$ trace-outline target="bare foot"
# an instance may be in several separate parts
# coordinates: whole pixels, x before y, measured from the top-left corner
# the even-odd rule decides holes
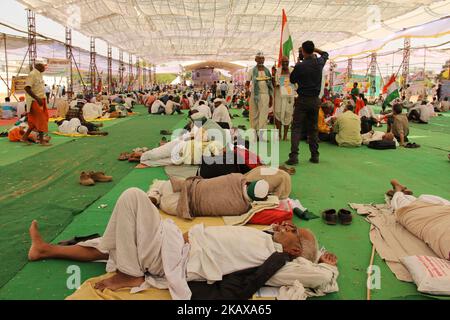
[[[44,259],[48,250],[49,244],[45,243],[40,234],[38,229],[38,225],[36,220],[34,220],[31,225],[29,229],[29,232],[32,243],[29,251],[28,256],[29,261],[36,261]]]
[[[390,181],[392,182],[390,182],[395,192],[400,192],[404,190],[405,189],[406,189],[405,187],[398,182],[398,180],[394,179],[392,180]]]
[[[151,167],[144,164],[143,165],[142,163],[138,165],[134,168],[139,169],[143,169]]]
[[[393,186],[394,190],[394,192],[402,192],[407,195],[413,195],[413,192],[410,190],[405,186],[401,185],[398,181],[399,180],[394,179],[392,180],[391,181],[391,185]]]
[[[115,275],[107,279],[101,281],[95,284],[95,289],[102,291],[106,289],[109,289],[113,291],[125,288],[139,287],[144,281],[144,277],[135,277],[127,275],[118,271]]]

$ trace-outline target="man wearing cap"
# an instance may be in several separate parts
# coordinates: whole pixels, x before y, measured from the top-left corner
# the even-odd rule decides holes
[[[161,181],[155,180],[151,186],[148,195],[154,204],[158,206],[166,213],[187,219],[191,219],[202,216],[239,216],[246,213],[250,210],[253,201],[263,201],[267,198],[269,191],[269,185],[267,181],[263,180],[248,182],[244,175],[237,173],[231,174],[210,179],[204,179],[200,177],[192,177],[185,180],[171,177],[169,181]]]
[[[308,142],[311,155],[310,162],[315,163],[319,163],[318,126],[318,118],[320,102],[319,96],[321,92],[323,69],[329,57],[328,53],[322,51],[316,48],[312,41],[307,41],[302,44],[301,51],[302,61],[298,62],[290,76],[291,83],[299,85],[297,90],[298,96],[295,105],[293,119],[291,143],[291,152],[288,160],[285,164],[292,165],[298,165],[299,145],[301,139],[302,133],[306,131],[308,138]],[[320,58],[316,57],[315,53],[319,54]]]
[[[28,125],[30,126],[22,138],[22,141],[28,143],[29,134],[33,131],[38,131],[38,136],[41,146],[47,146],[51,145],[44,139],[44,134],[48,132],[48,120],[49,118],[47,108],[47,103],[45,93],[45,85],[42,74],[45,70],[45,65],[41,63],[37,63],[34,68],[27,77],[25,89],[26,93],[26,102],[28,110]]]
[[[224,104],[224,100],[220,98],[216,98],[214,101],[214,108],[215,106],[214,112],[212,116],[212,120],[219,124],[222,128],[226,129],[230,129],[232,128],[232,124],[230,116],[228,109]]]
[[[271,71],[264,66],[265,59],[263,52],[258,52],[255,58],[257,65],[249,71],[247,75],[246,90],[248,95],[250,91],[250,84],[252,88],[250,99],[250,121],[252,129],[256,130],[257,137],[260,139],[264,139],[262,130],[266,129],[269,112],[269,110],[273,105],[273,94],[274,90],[272,82]]]

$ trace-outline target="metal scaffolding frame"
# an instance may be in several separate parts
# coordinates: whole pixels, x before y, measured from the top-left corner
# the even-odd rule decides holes
[[[347,72],[347,82],[352,78],[353,68],[353,59],[351,58],[348,59]]]
[[[113,88],[112,69],[112,60],[113,62],[112,55],[112,47],[108,42],[108,50],[107,65],[108,63],[107,70],[107,80],[108,94],[110,94],[113,92]]]
[[[129,67],[128,73],[129,71],[128,78],[128,86],[127,90],[130,91],[132,87],[132,84],[134,80],[133,63],[133,58],[131,54],[129,54],[129,60],[128,69]]]
[[[28,36],[28,47],[29,59],[30,71],[34,66],[36,61],[37,55],[37,51],[36,30],[36,22],[35,13],[27,8],[27,14]]]
[[[369,77],[370,81],[369,80],[370,85],[371,93],[373,96],[376,92],[376,84],[377,64],[377,52],[376,54],[375,52],[371,54],[370,69],[370,73]]]
[[[68,85],[67,94],[69,99],[71,99],[73,94],[73,75],[72,54],[72,31],[70,28],[66,27],[65,32],[66,37],[65,41],[66,51],[66,58],[69,62],[69,72]]]
[[[405,38],[404,41],[403,60],[403,68],[402,72],[403,84],[402,88],[406,88],[408,81],[409,76],[410,60],[411,38]]]
[[[142,79],[143,84],[142,86],[144,90],[147,88],[147,72],[146,63],[147,62],[143,61],[142,71],[143,77],[143,81]]]
[[[95,49],[96,51],[95,44],[95,38],[91,36],[90,43],[90,89],[91,93],[95,93],[96,91],[96,54]]]
[[[120,48],[119,50],[119,77],[120,91],[123,91],[124,83],[124,73],[125,69],[123,56],[123,52]]]
[[[334,84],[335,74],[335,70],[337,66],[337,65],[334,61],[330,61],[330,71],[329,86],[331,89],[332,91]]]
[[[141,79],[140,58],[138,57],[136,57],[136,61],[135,65],[136,65],[136,81],[138,89],[139,91],[141,88]],[[135,89],[134,87],[133,90]]]

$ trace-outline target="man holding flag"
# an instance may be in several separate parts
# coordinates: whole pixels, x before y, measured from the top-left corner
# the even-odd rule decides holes
[[[386,85],[384,86],[383,90],[383,94],[386,94],[386,96],[382,106],[382,109],[383,113],[384,113],[387,106],[392,105],[392,102],[396,99],[400,98],[399,89],[398,85],[396,81],[396,76],[393,74]]]
[[[287,19],[284,9],[283,8],[282,17],[282,28],[278,63],[278,67],[275,72],[274,83],[274,108],[275,124],[279,132],[279,137],[286,141],[287,141],[288,130],[292,121],[293,109],[296,92],[295,93],[296,88],[290,81],[290,74],[293,70],[289,66],[289,57],[293,50],[293,42],[288,28]],[[284,131],[284,135],[282,137],[282,131]]]

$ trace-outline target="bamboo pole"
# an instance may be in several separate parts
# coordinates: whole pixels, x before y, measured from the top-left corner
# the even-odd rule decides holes
[[[369,278],[372,272],[372,268],[375,254],[375,247],[372,243],[372,251],[369,265],[369,269],[367,272],[367,279],[366,283],[367,289],[367,300],[370,301],[371,299],[371,289],[368,282],[369,280]]]

